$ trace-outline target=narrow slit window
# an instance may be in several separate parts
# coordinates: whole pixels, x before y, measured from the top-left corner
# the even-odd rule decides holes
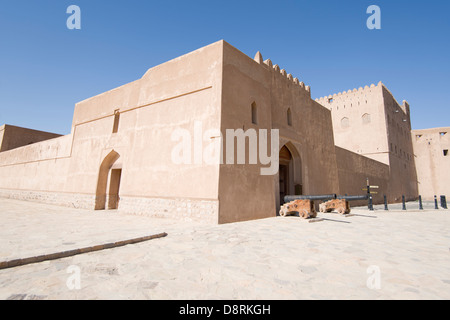
[[[120,114],[119,110],[115,110],[114,114],[114,118],[113,131],[111,132],[116,133],[118,132],[120,118]]]
[[[292,126],[292,115],[290,107],[287,112],[287,122],[289,126]]]
[[[257,118],[257,107],[255,102],[253,102],[251,106],[251,112],[252,120],[252,124],[256,124],[258,123]]]

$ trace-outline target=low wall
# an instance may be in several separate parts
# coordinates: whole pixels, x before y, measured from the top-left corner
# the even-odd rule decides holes
[[[389,178],[389,166],[371,159],[339,147],[335,147],[339,179],[339,189],[341,195],[364,195],[368,192],[365,190],[367,178],[369,178],[370,185],[380,187],[372,190],[378,194],[373,194],[373,200],[374,204],[382,204],[384,201],[384,194],[387,194]],[[352,206],[366,205],[367,201],[350,202]]]
[[[174,219],[187,222],[193,221],[211,224],[218,224],[218,212],[219,204],[218,200],[176,199],[152,198],[120,197],[119,211],[125,213],[153,217]],[[90,195],[71,193],[59,193],[24,190],[0,189],[0,198],[3,198],[43,203],[79,209],[84,209],[93,210],[95,203],[95,195]]]

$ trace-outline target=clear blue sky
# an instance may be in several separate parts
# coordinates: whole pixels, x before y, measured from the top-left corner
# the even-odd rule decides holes
[[[0,125],[4,123],[64,134],[69,133],[75,103],[140,78],[149,68],[219,40],[223,39],[251,57],[258,51],[312,87],[313,98],[383,81],[400,103],[405,99],[411,104],[413,129],[450,126],[450,79],[450,2],[445,0],[414,1],[410,0],[314,0],[251,1],[247,0],[193,0],[189,1],[149,0],[108,1],[96,0],[16,0],[1,2],[0,7]],[[382,30],[370,30],[366,28],[367,6],[377,4],[382,11]],[[81,8],[81,30],[67,30],[67,7],[73,3]]]

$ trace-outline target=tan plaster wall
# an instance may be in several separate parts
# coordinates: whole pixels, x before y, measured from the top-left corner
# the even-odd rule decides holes
[[[412,143],[410,136],[411,128],[409,105],[405,100],[401,106],[390,92],[381,82],[376,85],[367,86],[363,88],[355,89],[321,98],[315,100],[331,110],[333,119],[333,127],[336,144],[339,147],[380,162],[389,166],[389,183],[385,191],[389,202],[400,202],[403,194],[409,201],[418,198],[417,180],[414,161]],[[343,119],[348,119],[348,127],[343,126]],[[364,121],[369,114],[371,121]]]
[[[398,103],[391,92],[383,85],[383,96],[387,127],[389,151],[390,177],[388,196],[390,202],[401,202],[403,194],[407,200],[414,200],[418,198],[418,192],[417,179],[412,141],[411,138],[411,131],[410,112],[408,103],[404,100],[402,104]]]
[[[425,200],[433,200],[435,194],[439,198],[441,194],[450,197],[450,155],[444,156],[443,150],[450,150],[450,126],[443,128],[437,128],[421,130],[413,130],[411,133],[414,149],[416,167],[419,184],[419,192]],[[439,134],[446,132],[444,135]]]
[[[52,139],[62,136],[59,134],[51,133],[8,125],[4,125],[0,127],[0,152],[2,152],[43,141]]]
[[[202,201],[217,202],[218,194],[219,163],[215,165],[190,164],[186,165],[179,165],[172,162],[171,155],[173,149],[179,142],[171,141],[171,133],[178,128],[189,129],[193,135],[193,121],[202,121],[203,130],[220,128],[220,101],[222,66],[222,42],[218,42],[151,69],[140,79],[129,84],[76,104],[73,120],[72,135],[60,138],[69,143],[58,154],[58,147],[52,146],[45,142],[0,154],[1,175],[0,189],[21,189],[59,193],[64,192],[95,196],[100,165],[105,157],[113,150],[121,156],[113,166],[122,168],[120,195],[127,199],[134,197],[138,199],[163,199],[151,202],[157,207],[166,200],[167,210],[173,217],[177,217],[177,211],[169,206],[180,199],[189,199],[188,204],[198,208],[192,213],[198,215],[202,207]],[[119,133],[112,133],[115,109],[120,111]],[[202,216],[209,221],[217,221],[217,209],[213,204],[209,217]],[[28,196],[48,200],[48,195]],[[124,205],[130,210],[130,201],[124,201]],[[62,152],[67,158],[62,159]]]
[[[337,192],[339,188],[330,111],[311,100],[309,91],[291,76],[267,63],[257,62],[225,42],[224,51],[224,58],[221,131],[224,132],[228,129],[280,129],[280,150],[286,142],[299,165],[294,169],[294,178],[291,185],[303,183],[305,194],[317,194]],[[256,165],[222,165],[220,169],[219,195],[220,203],[220,223],[234,222],[276,216],[279,199],[279,176],[262,176],[259,170],[263,167],[260,163]],[[258,120],[256,125],[252,124],[251,105],[254,101],[257,105]],[[292,116],[292,127],[287,125],[287,108],[291,108]]]
[[[270,74],[260,65],[244,54],[228,44],[224,42],[223,65],[222,108],[221,113],[221,131],[224,136],[224,147],[226,143],[225,134],[227,129],[241,129],[245,131],[251,128],[258,130],[260,128],[271,129],[270,80]],[[261,176],[260,171],[261,165],[237,165],[237,153],[235,153],[235,164],[223,164],[220,168],[219,193],[219,223],[225,223],[275,216],[273,184],[273,176]],[[253,125],[251,117],[251,105],[255,101],[258,109],[258,125]],[[228,154],[224,149],[224,160]]]
[[[77,104],[74,116],[74,122],[76,136],[73,149],[74,160],[71,164],[70,174],[77,177],[72,188],[90,193],[95,192],[98,169],[102,160],[113,149],[121,155],[119,159],[122,167],[122,178],[120,191],[122,196],[188,197],[206,199],[217,199],[217,190],[219,165],[214,166],[200,165],[180,165],[172,163],[171,154],[172,150],[178,142],[171,142],[171,133],[178,128],[188,129],[193,134],[193,121],[202,121],[204,131],[214,128],[218,129],[220,120],[220,107],[221,67],[222,43],[218,42],[149,70],[142,79]],[[117,108],[120,112],[119,132],[113,135],[112,131],[114,112]]]
[[[379,194],[373,194],[373,200],[374,204],[379,204],[384,202],[384,194],[387,194],[388,190],[390,173],[389,166],[382,163],[339,147],[336,147],[336,154],[339,177],[340,194],[343,195],[347,194],[352,196],[357,195],[363,195],[367,194],[366,187],[367,183],[366,179],[369,179],[370,185],[380,187],[377,189],[371,189]],[[353,206],[368,204],[368,201],[357,201],[349,203]]]
[[[18,148],[0,153],[0,188],[22,190],[33,190],[50,191],[67,192],[67,187],[68,171],[70,160],[71,135],[65,136]]]
[[[334,138],[337,146],[386,164],[389,164],[388,148],[383,96],[382,92],[383,86],[380,82],[377,86],[373,85],[336,94],[332,96],[322,98],[317,101],[332,111]],[[370,115],[370,122],[364,121],[362,117],[366,115]],[[348,128],[343,125],[343,119],[348,119]]]

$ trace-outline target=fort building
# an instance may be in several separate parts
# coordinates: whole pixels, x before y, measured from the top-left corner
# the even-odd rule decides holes
[[[418,186],[419,192],[425,200],[433,200],[435,195],[439,197],[444,194],[447,198],[450,194],[450,186],[448,182],[450,181],[450,157],[449,153],[450,145],[450,127],[438,128],[420,130],[412,130],[411,135],[414,151],[418,177]]]
[[[409,200],[414,200],[418,196],[416,168],[411,133],[410,109],[409,104],[404,100],[401,105],[396,101],[391,92],[381,82],[376,85],[367,86],[317,99],[320,103],[328,108],[332,115],[333,129],[336,146],[345,149],[387,165],[389,169],[388,175],[384,179],[389,183],[384,188],[383,193],[388,196],[390,202],[401,201],[403,195]],[[384,173],[380,172],[377,176],[382,177]]]
[[[285,195],[362,194],[367,179],[380,188],[374,202],[381,202],[385,193],[393,203],[404,195],[411,199],[418,198],[418,177],[416,173],[415,138],[411,138],[410,110],[406,101],[399,105],[383,83],[315,100],[311,99],[311,87],[259,53],[252,59],[223,40],[212,44],[148,70],[140,79],[76,104],[70,134],[63,136],[46,136],[35,133],[36,140],[26,140],[27,131],[0,131],[0,147],[4,141],[18,140],[22,142],[0,151],[0,197],[37,201],[80,208],[112,210],[185,220],[196,220],[214,224],[236,222],[276,216]],[[202,125],[205,143],[222,140],[227,129],[247,131],[252,129],[278,133],[279,170],[273,175],[261,175],[261,169],[268,166],[259,159],[255,162],[209,162],[175,163],[172,156],[177,143],[173,138],[174,131],[182,129],[195,135],[197,123]],[[237,160],[237,154],[224,149],[224,158]],[[268,151],[277,147],[271,142]]]

